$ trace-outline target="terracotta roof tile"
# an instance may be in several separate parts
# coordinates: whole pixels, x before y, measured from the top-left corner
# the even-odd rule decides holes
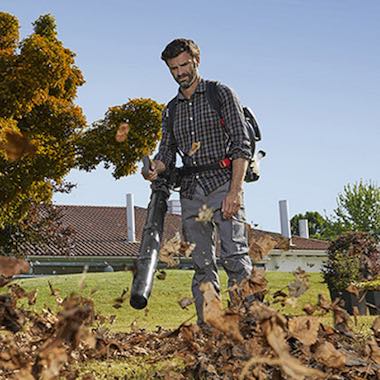
[[[146,209],[139,207],[135,207],[136,242],[131,242],[127,241],[127,230],[126,207],[90,206],[83,206],[64,205],[56,207],[62,210],[62,222],[67,226],[72,226],[75,230],[74,245],[69,256],[137,256],[147,213]],[[326,250],[328,246],[328,242],[312,239],[307,239],[293,236],[292,241],[291,249],[314,250]],[[179,215],[167,214],[165,220],[164,235],[163,237],[164,241],[174,236],[177,231],[181,232],[181,219]],[[249,237],[253,238],[258,234],[269,234],[276,239],[278,243],[276,248],[281,249],[289,249],[289,241],[277,233],[249,229]],[[28,250],[27,255],[40,255],[59,256],[63,254],[53,246],[44,246],[37,249]]]

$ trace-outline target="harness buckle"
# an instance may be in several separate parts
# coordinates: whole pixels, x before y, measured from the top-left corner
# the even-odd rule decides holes
[[[219,166],[224,169],[225,168],[230,168],[231,164],[231,159],[227,158],[224,159],[219,161]]]

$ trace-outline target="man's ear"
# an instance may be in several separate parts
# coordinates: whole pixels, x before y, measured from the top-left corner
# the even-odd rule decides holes
[[[193,57],[193,60],[196,66],[198,67],[200,64],[200,57]]]

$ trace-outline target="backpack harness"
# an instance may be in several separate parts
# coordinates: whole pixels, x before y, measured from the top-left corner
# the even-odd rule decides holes
[[[261,141],[261,134],[256,120],[251,110],[247,107],[243,107],[243,111],[246,121],[247,128],[251,146],[251,161],[247,169],[245,180],[247,182],[255,181],[260,177],[256,173],[252,171],[251,163],[253,163],[256,142]],[[226,135],[228,136],[225,126],[225,122],[221,112],[221,106],[220,93],[218,89],[219,82],[215,81],[206,81],[206,97],[212,109],[218,114],[221,127],[224,129]],[[223,169],[221,170],[231,169],[232,165],[232,161],[230,157],[229,159],[228,152],[226,157],[220,161],[209,164],[196,166],[185,166],[178,168],[180,176],[185,176],[209,170]],[[168,120],[167,124],[171,142],[171,147],[174,152],[178,152],[182,159],[182,162],[185,154],[178,148],[175,138],[173,129],[176,110],[178,99],[176,95],[167,105],[167,114]]]

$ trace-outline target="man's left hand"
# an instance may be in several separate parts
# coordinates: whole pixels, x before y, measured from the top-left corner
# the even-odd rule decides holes
[[[229,219],[233,217],[239,210],[242,204],[242,192],[240,191],[234,191],[230,190],[227,194],[227,195],[223,201],[222,206],[222,212],[223,216],[225,219]]]

